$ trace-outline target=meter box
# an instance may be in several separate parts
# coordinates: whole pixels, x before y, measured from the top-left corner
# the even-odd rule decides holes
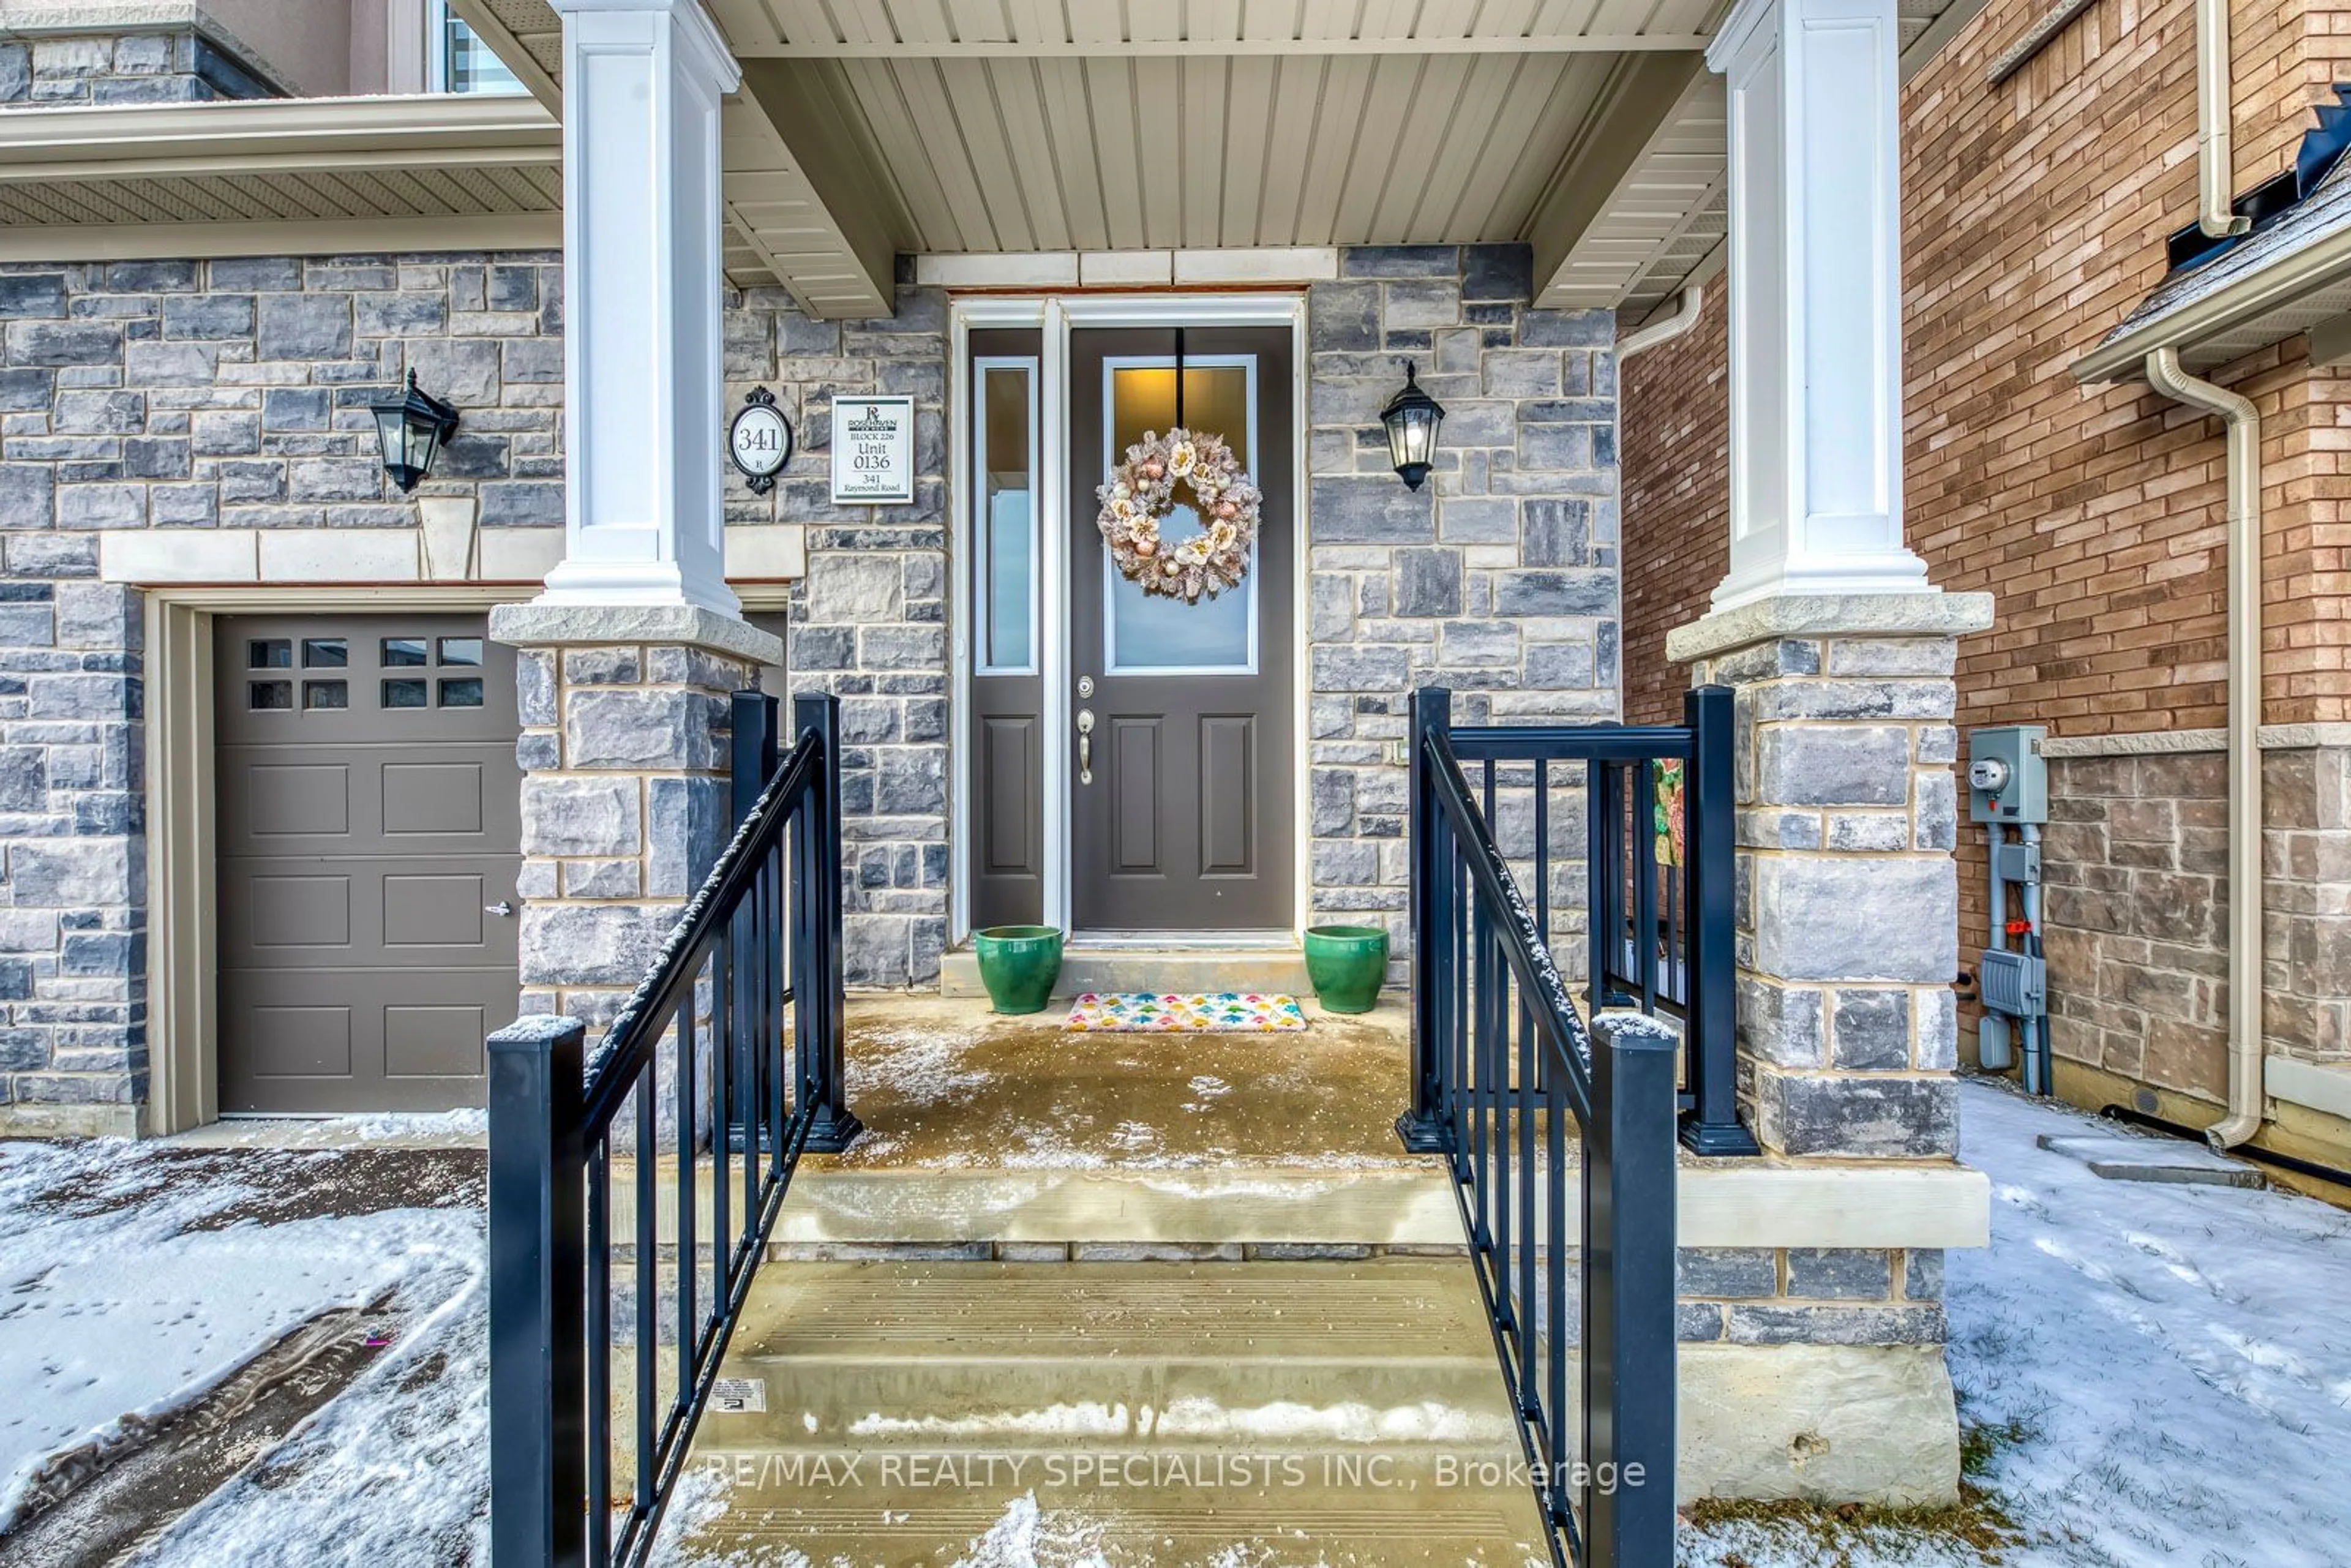
[[[1981,823],[2041,824],[2047,821],[2046,766],[2042,754],[2045,726],[2009,726],[1980,728],[1970,733],[1966,780],[1971,820]]]
[[[2043,959],[2006,949],[1988,949],[1980,954],[1979,972],[1980,994],[1985,1008],[2013,1018],[2031,1019],[2041,1016],[2046,1009],[2045,963]]]

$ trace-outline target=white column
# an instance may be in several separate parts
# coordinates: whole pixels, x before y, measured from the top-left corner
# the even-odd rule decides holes
[[[1727,76],[1729,117],[1731,539],[1730,571],[1712,598],[1717,612],[1785,595],[1932,592],[1922,559],[1903,547],[1901,507],[1901,402],[1897,28],[1896,0],[1740,0],[1708,51],[1708,66]]]
[[[739,85],[738,67],[698,0],[551,0],[563,20],[567,548],[538,602],[547,605],[695,605],[735,616],[740,604],[725,582],[719,454],[722,415],[720,99]]]

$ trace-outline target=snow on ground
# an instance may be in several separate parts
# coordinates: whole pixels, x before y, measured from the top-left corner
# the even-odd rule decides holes
[[[2176,1563],[2205,1568],[2346,1568],[2351,1550],[2351,1214],[2284,1192],[2105,1181],[2077,1161],[2036,1147],[2039,1134],[2116,1127],[1985,1083],[1964,1088],[1963,1157],[1992,1178],[1992,1247],[1947,1256],[1951,1370],[1970,1425],[2007,1431],[1978,1479],[2030,1539],[1999,1559],[2023,1568],[2120,1568]],[[1689,1543],[1684,1563],[1707,1568],[1778,1568],[1827,1562],[1812,1533],[1771,1531],[1728,1525]],[[1854,1568],[1980,1563],[1979,1554],[1892,1531],[1850,1542]]]
[[[430,1304],[393,1347],[257,1465],[198,1504],[135,1560],[138,1568],[396,1568],[487,1563],[487,1311],[483,1217],[479,1210],[404,1211],[385,1218],[413,1219],[427,1212],[450,1231],[438,1265],[411,1285]]]
[[[144,1424],[198,1397],[289,1330],[329,1308],[364,1305],[455,1271],[478,1270],[478,1223],[464,1213],[421,1210],[268,1225],[224,1218],[256,1193],[231,1181],[172,1182],[169,1166],[150,1148],[106,1139],[75,1145],[0,1144],[0,1526],[20,1507],[28,1483],[56,1457],[117,1442]]]
[[[1975,1479],[2028,1538],[1988,1559],[2020,1568],[2351,1568],[2351,1214],[2283,1193],[2103,1181],[2076,1161],[2035,1147],[2038,1134],[2083,1130],[2090,1120],[1981,1084],[1965,1089],[1964,1155],[1993,1180],[1993,1247],[1947,1259],[1952,1370],[1971,1427],[2003,1433]],[[247,1194],[232,1183],[172,1186],[137,1145],[0,1145],[0,1439],[12,1497],[45,1456],[120,1429],[126,1413],[156,1411],[193,1398],[263,1343],[317,1311],[399,1290],[413,1314],[402,1338],[257,1468],[198,1505],[139,1560],[160,1568],[329,1563],[401,1568],[485,1561],[486,1331],[480,1211],[464,1207],[265,1225],[233,1218]],[[1738,1522],[1687,1535],[1686,1568],[1959,1568],[1989,1561],[1974,1549],[1903,1527],[1789,1528]],[[973,1543],[965,1568],[1083,1563],[1095,1554],[1088,1521],[1041,1517],[1029,1502]]]

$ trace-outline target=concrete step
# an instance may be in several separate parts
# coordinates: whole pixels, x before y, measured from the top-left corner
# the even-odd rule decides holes
[[[1353,1246],[1413,1249],[1458,1249],[1462,1230],[1449,1177],[1442,1165],[1431,1159],[1389,1168],[1319,1170],[1307,1166],[1150,1171],[951,1171],[841,1169],[812,1160],[797,1172],[771,1240],[779,1257],[835,1245],[943,1244],[1068,1244],[1083,1248],[1161,1244],[1172,1247]]]
[[[1472,1276],[1464,1263],[1389,1260],[1364,1264],[768,1264],[759,1274],[723,1370],[732,1406],[705,1415],[690,1464],[719,1499],[696,1532],[697,1552],[773,1562],[796,1550],[817,1563],[1134,1563],[1522,1564],[1545,1559],[1539,1519]]]
[[[2221,1155],[2204,1145],[2173,1138],[2117,1133],[2114,1134],[2043,1134],[2036,1141],[2041,1148],[2083,1162],[2094,1174],[2106,1179],[2178,1185],[2209,1185],[2256,1188],[2265,1184],[2262,1174],[2248,1163]]]
[[[1172,992],[1184,994],[1260,991],[1311,998],[1301,949],[1295,945],[1144,948],[1074,945],[1067,948],[1053,995],[1066,998],[1091,992]],[[986,998],[976,952],[967,946],[943,955],[940,996],[952,998]]]

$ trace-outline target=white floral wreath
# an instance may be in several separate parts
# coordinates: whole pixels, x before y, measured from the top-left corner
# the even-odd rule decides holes
[[[1221,437],[1178,427],[1161,436],[1146,430],[1143,441],[1128,448],[1109,483],[1098,488],[1098,525],[1119,571],[1150,593],[1191,602],[1232,589],[1243,580],[1260,519],[1262,495]],[[1205,526],[1200,532],[1170,547],[1160,536],[1160,521],[1173,512],[1178,482],[1189,485]]]

